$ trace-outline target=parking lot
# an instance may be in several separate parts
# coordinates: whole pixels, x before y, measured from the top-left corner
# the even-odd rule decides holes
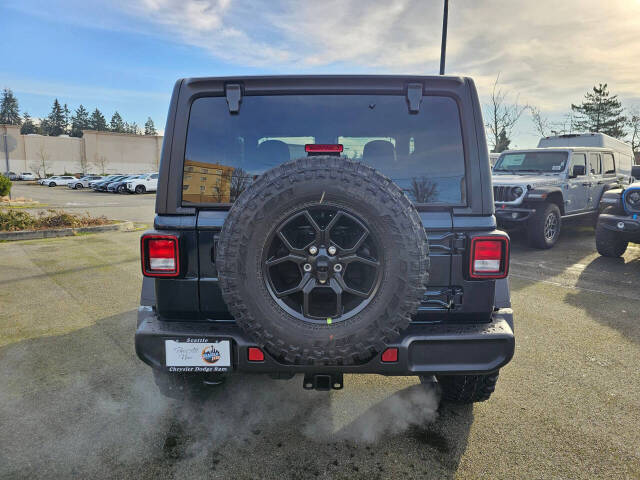
[[[138,252],[139,231],[0,243],[0,478],[181,478],[195,475],[223,478],[640,478],[640,294],[640,248],[631,244],[623,259],[602,258],[595,251],[592,226],[586,222],[567,224],[554,250],[530,250],[522,236],[514,232],[510,275],[517,344],[514,360],[504,368],[494,396],[487,402],[470,407],[439,407],[435,394],[422,388],[416,378],[346,375],[343,391],[325,392],[303,391],[300,377],[286,382],[251,376],[235,376],[208,397],[184,405],[159,396],[148,367],[136,358],[133,341],[141,280]],[[37,200],[50,207],[152,225],[155,195],[121,195],[17,184],[11,194]]]

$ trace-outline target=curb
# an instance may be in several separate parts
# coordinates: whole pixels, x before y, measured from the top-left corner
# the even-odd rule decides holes
[[[0,240],[10,241],[36,239],[62,237],[75,235],[79,233],[98,233],[112,231],[126,231],[135,229],[132,221],[125,221],[112,224],[86,227],[40,230],[32,230],[5,232],[0,232]]]

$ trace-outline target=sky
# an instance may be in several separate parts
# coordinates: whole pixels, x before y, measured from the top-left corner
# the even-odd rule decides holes
[[[22,109],[39,118],[48,114],[55,97],[73,109],[82,104],[91,111],[97,106],[109,120],[115,109],[128,121],[143,125],[149,115],[162,132],[172,87],[177,78],[199,76],[309,73],[438,74],[443,0],[326,0],[322,1],[268,0],[103,0],[4,0],[0,5],[0,88],[12,88]],[[484,106],[497,76],[510,101],[537,106],[551,121],[559,122],[593,85],[606,82],[627,108],[640,108],[640,0],[521,0],[450,0],[446,74],[471,76],[475,81]],[[514,131],[511,147],[535,147],[538,136],[530,119],[525,113]]]

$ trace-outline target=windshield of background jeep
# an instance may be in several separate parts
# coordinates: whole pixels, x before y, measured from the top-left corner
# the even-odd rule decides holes
[[[564,171],[568,156],[568,152],[524,152],[522,153],[511,153],[503,154],[498,160],[493,168],[493,172],[536,172],[559,173]]]
[[[367,163],[395,181],[415,203],[465,205],[466,198],[464,153],[458,106],[454,99],[441,96],[424,96],[418,114],[409,114],[406,97],[391,95],[275,95],[271,96],[244,96],[238,114],[231,114],[225,97],[205,97],[196,99],[191,106],[185,155],[182,198],[184,204],[209,204],[232,203],[243,190],[263,172],[289,160],[307,156],[304,144],[343,144],[343,156]]]

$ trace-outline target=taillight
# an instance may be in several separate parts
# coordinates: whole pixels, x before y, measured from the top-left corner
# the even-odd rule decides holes
[[[179,247],[178,238],[172,235],[149,234],[151,235],[143,235],[141,239],[141,250],[142,268],[144,276],[157,277],[174,277],[179,275],[180,266],[179,261]]]
[[[505,236],[485,236],[481,237],[474,237],[471,241],[470,268],[470,277],[476,279],[498,279],[506,277],[508,273],[509,261],[509,239]]]

